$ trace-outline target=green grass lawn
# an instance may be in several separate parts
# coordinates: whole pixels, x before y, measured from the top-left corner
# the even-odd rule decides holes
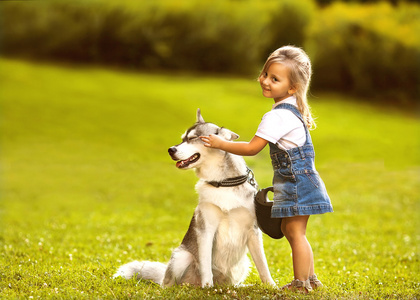
[[[301,297],[262,285],[254,266],[245,287],[221,287],[206,289],[185,286],[163,289],[149,282],[111,278],[118,266],[132,260],[147,260],[168,261],[173,248],[179,245],[186,231],[196,203],[194,171],[178,171],[167,153],[169,147],[179,143],[182,132],[195,122],[195,110],[200,107],[205,119],[238,132],[243,140],[248,140],[253,136],[263,114],[270,109],[272,101],[261,97],[258,83],[253,79],[221,78],[198,75],[132,73],[96,68],[72,68],[0,59],[1,204],[0,255],[0,298],[89,298],[236,299],[273,299]],[[412,114],[336,95],[314,93],[311,102],[319,126],[312,134],[317,154],[317,167],[326,184],[335,209],[335,213],[310,217],[308,236],[314,251],[316,272],[326,287],[311,294],[308,298],[416,299],[420,297],[419,227],[420,179],[420,119]],[[265,236],[264,245],[272,276],[280,287],[292,279],[291,251],[286,240],[273,240]],[[245,158],[262,187],[270,185],[272,173],[267,149],[255,157]]]

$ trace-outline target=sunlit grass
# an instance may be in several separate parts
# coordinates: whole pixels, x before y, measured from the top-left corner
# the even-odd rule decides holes
[[[261,285],[255,268],[247,280],[251,286],[239,288],[228,287],[208,289],[177,287],[164,290],[152,283],[110,278],[120,264],[136,259],[167,261],[173,248],[179,245],[186,230],[196,202],[194,173],[178,171],[167,154],[167,148],[179,142],[181,133],[195,121],[195,110],[200,106],[205,119],[235,130],[245,141],[252,137],[263,114],[270,109],[272,103],[261,96],[256,80],[173,74],[138,74],[91,68],[58,67],[2,59],[0,63],[1,139],[1,177],[0,286],[2,298],[48,297],[73,298],[194,298],[237,299],[282,298],[284,293]],[[308,232],[315,256],[316,271],[327,288],[313,293],[312,298],[419,298],[420,284],[419,241],[419,168],[420,164],[419,119],[396,109],[379,108],[337,95],[315,94],[311,101],[319,128],[312,132],[317,155],[316,163],[329,191],[335,210],[333,214],[311,217]],[[285,240],[274,240],[264,237],[265,249],[271,272],[279,286],[293,279],[289,246]],[[270,185],[272,173],[268,156],[265,149],[261,155],[245,158],[254,171],[261,187]]]

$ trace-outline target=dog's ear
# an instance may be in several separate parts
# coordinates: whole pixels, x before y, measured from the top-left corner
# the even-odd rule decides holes
[[[226,139],[226,140],[231,141],[235,140],[239,138],[239,135],[235,133],[228,129],[222,127],[219,132],[219,135]]]
[[[197,111],[197,115],[196,122],[199,123],[205,123],[204,118],[202,117],[200,108],[198,108]]]

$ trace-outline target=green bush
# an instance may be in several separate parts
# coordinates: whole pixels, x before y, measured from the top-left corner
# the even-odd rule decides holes
[[[184,1],[162,0],[147,0],[139,2],[131,0],[115,1],[90,0],[73,2],[56,0],[52,1],[0,1],[1,53],[5,55],[77,62],[113,65],[129,68],[155,70],[188,70],[210,72],[232,73],[255,76],[269,53],[281,46],[289,44],[303,46],[313,60],[314,70],[313,87],[320,89],[336,89],[368,97],[376,97],[414,102],[419,92],[420,60],[420,5],[403,3],[393,6],[385,2],[367,5],[337,2],[323,8],[318,8],[313,0],[268,0],[263,2],[255,0],[194,0]]]
[[[416,5],[402,4],[396,7],[383,3],[372,5],[346,5],[342,3],[336,3],[321,11],[310,28],[307,46],[312,55],[315,73],[313,82],[315,87],[342,90],[369,97],[377,96],[382,98],[402,100],[409,98],[413,101],[418,97],[418,90],[420,70],[420,7]]]
[[[3,44],[2,53],[7,54],[74,61],[114,64],[139,68],[168,69],[180,69],[250,74],[255,74],[267,54],[283,44],[303,44],[305,28],[310,22],[315,7],[312,0],[282,1],[269,0],[263,3],[255,0],[232,1],[220,0],[198,0],[178,2],[166,0],[144,1],[140,4],[130,1],[116,3],[93,1],[83,2],[52,1],[44,2],[15,2],[1,3],[2,11]]]
[[[262,57],[264,59],[272,52],[279,47],[285,45],[293,45],[303,47],[305,42],[307,29],[314,18],[317,10],[314,2],[310,0],[306,1],[282,0],[270,7],[265,4],[265,9],[270,11],[269,18],[265,24],[263,35],[267,37],[268,41],[266,42],[263,50]]]

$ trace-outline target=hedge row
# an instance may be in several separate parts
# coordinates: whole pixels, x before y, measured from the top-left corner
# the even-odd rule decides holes
[[[0,2],[1,54],[48,59],[117,65],[139,69],[165,69],[222,72],[255,76],[268,54],[281,45],[290,44],[305,47],[313,61],[315,74],[313,83],[315,88],[340,89],[369,96],[378,95],[412,100],[417,97],[420,68],[420,5],[402,3],[397,6],[381,3],[368,5],[335,3],[323,9],[318,8],[313,0],[203,0],[175,1],[170,0],[120,1],[86,0],[82,1],[10,1]]]
[[[380,101],[388,99],[407,102],[420,102],[419,92],[420,78],[420,6],[412,4],[406,4],[394,7],[386,3],[381,3],[373,5],[352,5],[340,3],[336,3],[319,12],[309,28],[306,46],[315,64],[314,85],[320,88],[330,88],[352,92],[368,97],[376,96]]]
[[[1,52],[9,54],[87,62],[125,65],[136,68],[181,69],[220,72],[254,73],[261,62],[261,57],[272,51],[273,43],[277,45],[288,41],[300,45],[304,43],[304,32],[311,19],[314,6],[312,0],[257,1],[195,0],[189,1],[147,0],[138,5],[134,2],[88,1],[83,2],[57,1],[11,2],[1,3],[2,9],[3,46]],[[295,17],[281,18],[281,12]],[[279,30],[286,27],[293,28],[293,35],[290,30]],[[278,25],[282,28],[273,30]],[[274,21],[279,18],[279,22]]]

